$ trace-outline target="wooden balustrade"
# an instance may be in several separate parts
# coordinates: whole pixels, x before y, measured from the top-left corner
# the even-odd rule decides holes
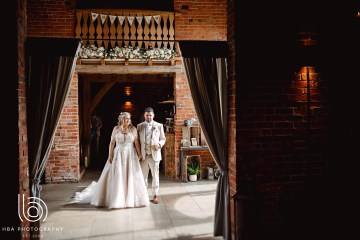
[[[78,10],[76,13],[77,22],[76,29],[76,37],[83,40],[82,45],[93,44],[99,47],[102,46],[107,50],[116,46],[129,46],[146,48],[150,43],[153,48],[158,48],[163,47],[175,50],[174,12],[159,12],[145,11],[141,12],[113,10]],[[125,16],[126,17],[122,24],[120,22],[118,17],[115,20],[112,24],[108,16],[102,25],[100,14],[102,14],[115,16]],[[136,18],[138,16],[152,16],[150,24],[143,18],[140,25]],[[93,12],[99,14],[95,21],[92,20],[91,13]],[[131,27],[127,18],[129,16],[134,17]],[[157,24],[153,17],[153,16],[160,15],[160,19]]]

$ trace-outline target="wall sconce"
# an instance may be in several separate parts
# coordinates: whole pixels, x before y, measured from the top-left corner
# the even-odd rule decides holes
[[[132,92],[132,88],[129,86],[128,86],[124,88],[124,91],[126,96],[130,96]]]

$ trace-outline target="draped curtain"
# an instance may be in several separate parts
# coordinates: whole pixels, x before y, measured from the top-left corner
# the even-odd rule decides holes
[[[51,148],[54,135],[64,104],[75,69],[77,54],[80,48],[81,44],[80,40],[75,39],[55,38],[32,38],[28,37],[26,44],[27,94],[27,118],[29,162],[31,187],[31,196],[39,198],[41,189],[39,184],[47,162]],[[31,224],[39,224],[38,220]]]
[[[228,165],[228,118],[227,95],[227,58],[228,50],[226,42],[195,41],[180,41],[179,45],[183,58],[185,69],[195,108],[199,121],[201,127],[203,131],[211,153],[221,172],[218,181],[216,192],[216,200],[214,220],[214,236],[222,236],[226,239],[231,239],[230,218],[230,211],[229,202],[230,204]]]

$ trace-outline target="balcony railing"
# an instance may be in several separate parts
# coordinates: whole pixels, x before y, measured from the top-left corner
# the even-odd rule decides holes
[[[159,48],[163,47],[175,50],[175,42],[174,19],[175,13],[169,12],[139,11],[141,12],[114,10],[93,10],[99,15],[94,21],[91,15],[92,11],[88,10],[78,10],[76,14],[77,21],[76,30],[76,37],[83,40],[82,45],[91,45],[93,44],[99,47],[103,46],[107,50],[116,46],[128,46],[145,48],[149,46],[149,44],[154,48]],[[138,22],[136,18],[138,16],[142,17],[147,16],[151,16],[151,19],[149,23],[143,17],[141,23]],[[103,23],[99,14],[107,15]],[[127,17],[134,17],[131,26],[127,18]],[[125,16],[125,20],[121,23],[118,16]],[[112,24],[110,20],[110,15],[116,17]],[[153,16],[160,16],[158,23],[155,20]]]

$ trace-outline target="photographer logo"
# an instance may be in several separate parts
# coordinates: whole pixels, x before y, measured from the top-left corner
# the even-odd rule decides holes
[[[28,200],[29,198],[28,204],[25,205],[25,196],[26,195],[22,194],[22,199],[20,199],[20,194],[18,194],[18,214],[21,221],[23,222],[25,219],[31,222],[35,222],[40,220],[43,219],[42,222],[45,222],[48,212],[47,206],[44,201],[39,198],[35,197],[29,197]]]

